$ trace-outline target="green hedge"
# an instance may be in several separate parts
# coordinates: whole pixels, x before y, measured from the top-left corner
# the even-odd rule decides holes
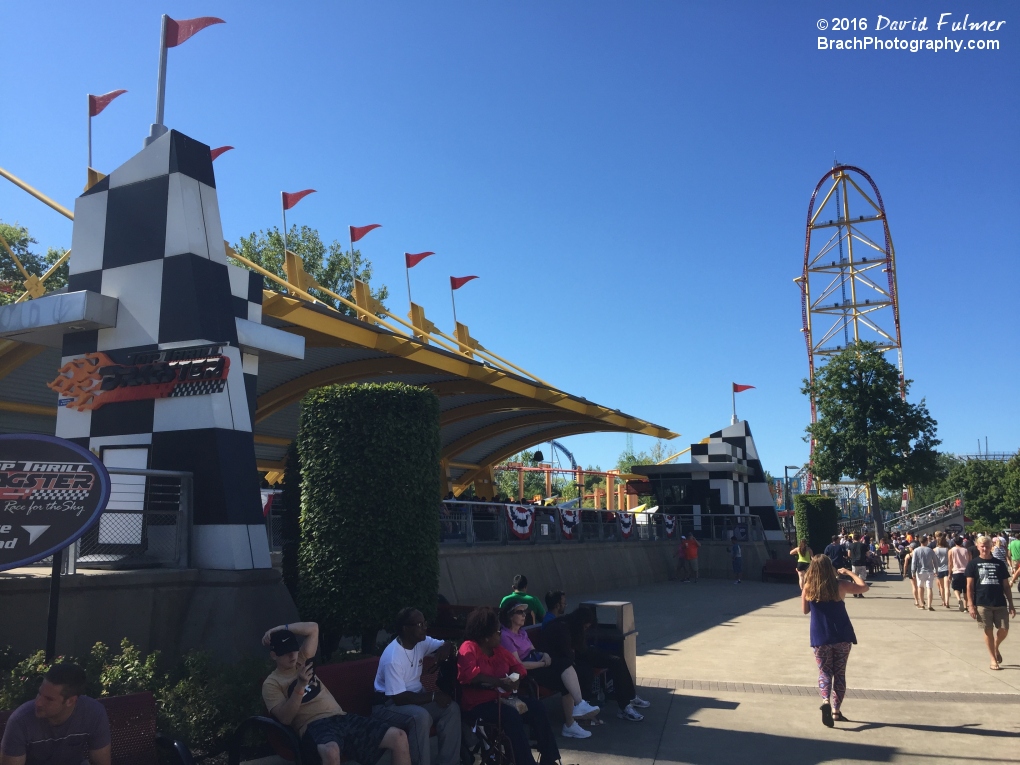
[[[302,483],[299,607],[303,617],[320,623],[323,650],[328,657],[344,636],[361,637],[363,652],[374,652],[377,631],[389,627],[398,609],[412,604],[430,618],[436,611],[439,573],[438,555],[440,483],[439,399],[429,389],[391,383],[333,386],[312,391],[303,400],[298,442]]]
[[[809,546],[815,554],[821,554],[831,541],[832,536],[838,534],[838,524],[840,513],[834,498],[816,494],[799,494],[794,497],[795,519],[798,540],[806,538]]]

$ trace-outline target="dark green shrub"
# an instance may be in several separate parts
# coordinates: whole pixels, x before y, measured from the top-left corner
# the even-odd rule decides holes
[[[310,392],[303,401],[298,443],[301,464],[302,496],[299,606],[304,617],[320,623],[323,650],[328,657],[343,636],[362,637],[362,651],[373,652],[377,631],[389,626],[398,609],[413,604],[429,617],[434,615],[437,602],[439,568],[438,557],[440,478],[439,403],[432,391],[401,384],[336,385]]]
[[[265,712],[260,693],[261,683],[271,670],[265,658],[247,657],[234,664],[224,664],[205,652],[190,652],[171,673],[157,694],[158,730],[184,740],[200,757],[218,754],[227,748],[231,734],[241,722],[251,716]]]
[[[282,578],[292,597],[297,601],[299,586],[299,577],[298,554],[300,539],[301,477],[297,443],[292,441],[287,451],[282,488],[282,503],[284,510],[282,518],[282,558],[281,562]]]
[[[815,554],[820,554],[831,541],[832,536],[838,534],[838,524],[840,513],[834,498],[816,494],[799,494],[794,497],[795,515],[795,522],[798,540],[806,538],[809,546]]]

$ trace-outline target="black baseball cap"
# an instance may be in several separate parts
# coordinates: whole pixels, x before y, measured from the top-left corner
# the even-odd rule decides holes
[[[300,650],[301,642],[293,632],[287,629],[275,631],[270,637],[270,650],[278,656],[282,656],[289,653]]]

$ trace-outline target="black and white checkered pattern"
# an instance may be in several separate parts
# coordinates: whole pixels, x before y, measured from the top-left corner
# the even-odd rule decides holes
[[[45,489],[33,492],[26,498],[35,501],[85,500],[90,494],[89,489]]]
[[[261,322],[263,277],[227,263],[209,147],[176,131],[167,132],[77,199],[69,271],[69,291],[90,290],[119,299],[117,325],[112,328],[64,335],[63,363],[86,352],[103,351],[119,364],[132,352],[218,343],[231,362],[227,380],[179,386],[172,397],[154,400],[110,403],[88,413],[59,407],[56,433],[97,451],[105,446],[140,446],[149,449],[149,467],[194,473],[193,558],[199,568],[262,568],[270,565],[259,492],[252,431],[258,363],[257,354],[240,352],[236,319]]]
[[[227,380],[217,380],[201,381],[180,383],[170,392],[170,397],[179,397],[219,393],[224,390]]]
[[[705,464],[707,476],[699,481],[706,485],[691,487],[697,492],[715,495],[720,512],[741,515],[753,514],[759,516],[764,530],[771,531],[780,529],[779,517],[747,422],[742,421],[709,435],[708,443],[691,445],[691,462]],[[712,463],[735,463],[748,468],[749,474],[727,470],[712,471]]]

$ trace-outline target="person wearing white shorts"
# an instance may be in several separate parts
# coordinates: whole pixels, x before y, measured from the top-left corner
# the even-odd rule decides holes
[[[936,555],[928,545],[929,539],[926,534],[922,539],[921,546],[914,550],[911,556],[911,567],[917,583],[919,597],[922,603],[921,608],[934,612],[933,599],[933,591],[938,562]]]

